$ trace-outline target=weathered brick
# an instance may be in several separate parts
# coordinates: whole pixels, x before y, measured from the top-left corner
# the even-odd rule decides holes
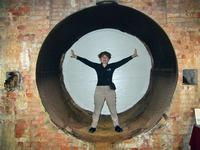
[[[17,120],[15,127],[15,137],[18,138],[22,137],[24,133],[28,126],[28,125],[25,120],[19,119],[21,120]]]
[[[72,13],[95,4],[95,0],[32,0],[28,1],[22,0],[1,0],[0,5],[0,67],[1,71],[0,76],[0,87],[3,88],[3,83],[5,80],[5,72],[12,70],[18,70],[22,72],[23,80],[23,90],[15,92],[2,93],[0,101],[0,111],[2,119],[0,121],[0,137],[2,140],[0,147],[4,149],[39,149],[43,150],[56,149],[95,149],[94,145],[79,140],[58,130],[49,119],[48,115],[44,110],[39,98],[35,81],[35,66],[39,50],[44,40],[52,28],[61,20]],[[194,117],[193,108],[200,107],[200,90],[199,86],[182,86],[182,69],[187,68],[200,68],[200,62],[200,2],[196,0],[171,0],[167,1],[159,0],[120,0],[119,3],[136,9],[148,15],[161,25],[171,40],[177,56],[179,70],[177,87],[170,107],[168,111],[168,119],[165,121],[161,120],[158,125],[148,132],[132,138],[115,145],[116,149],[150,150],[173,149],[188,149],[188,143],[194,121]],[[23,67],[25,61],[20,59],[20,54],[28,50],[29,56],[23,59],[28,59],[30,66]]]
[[[26,6],[22,6],[24,5],[21,6],[16,8],[12,8],[8,9],[9,10],[7,11],[12,13],[12,15],[16,16],[20,16],[28,13],[29,11],[30,13],[30,8]]]

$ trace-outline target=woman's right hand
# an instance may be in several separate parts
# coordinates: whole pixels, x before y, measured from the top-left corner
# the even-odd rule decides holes
[[[73,50],[71,50],[71,58],[77,58],[77,54],[76,56]]]

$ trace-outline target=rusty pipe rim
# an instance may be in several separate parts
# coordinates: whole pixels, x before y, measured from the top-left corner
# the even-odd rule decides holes
[[[178,72],[176,56],[172,45],[167,35],[159,25],[149,17],[135,9],[116,4],[109,3],[90,7],[77,12],[69,16],[57,24],[48,35],[41,48],[38,56],[36,70],[36,81],[41,101],[49,115],[50,119],[62,130],[73,135],[78,138],[91,142],[114,142],[126,139],[149,130],[156,125],[170,105],[177,81],[177,72]],[[148,91],[142,99],[130,109],[119,114],[119,119],[124,130],[124,132],[118,134],[113,131],[110,116],[106,115],[101,116],[99,124],[99,129],[94,135],[87,132],[91,122],[91,112],[85,110],[76,105],[64,85],[62,78],[62,63],[63,57],[67,50],[81,37],[89,32],[104,28],[111,28],[120,30],[136,36],[148,46],[154,63],[151,73],[151,85]]]

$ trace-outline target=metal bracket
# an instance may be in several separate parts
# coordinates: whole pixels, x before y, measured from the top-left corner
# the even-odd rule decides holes
[[[111,4],[118,4],[118,0],[96,0],[96,5],[100,5]]]

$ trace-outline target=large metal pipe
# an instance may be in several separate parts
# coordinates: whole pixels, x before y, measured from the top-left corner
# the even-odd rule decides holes
[[[142,13],[134,9],[113,3],[102,4],[87,8],[71,15],[63,20],[54,27],[45,40],[42,46],[37,60],[36,77],[37,85],[42,102],[52,121],[60,128],[64,131],[68,132],[77,137],[84,140],[96,142],[96,141],[103,142],[114,142],[128,138],[146,131],[152,128],[161,118],[169,106],[176,86],[177,78],[177,62],[174,50],[168,37],[161,27],[149,17]],[[151,73],[151,84],[149,89],[145,96],[135,105],[130,109],[119,114],[120,121],[125,130],[121,133],[115,133],[112,129],[112,123],[110,120],[110,116],[104,115],[101,118],[99,124],[99,130],[94,134],[87,133],[91,120],[91,112],[82,109],[76,105],[67,90],[65,89],[62,77],[62,59],[67,50],[82,36],[92,31],[104,28],[111,28],[120,30],[136,36],[148,46],[154,63]]]

